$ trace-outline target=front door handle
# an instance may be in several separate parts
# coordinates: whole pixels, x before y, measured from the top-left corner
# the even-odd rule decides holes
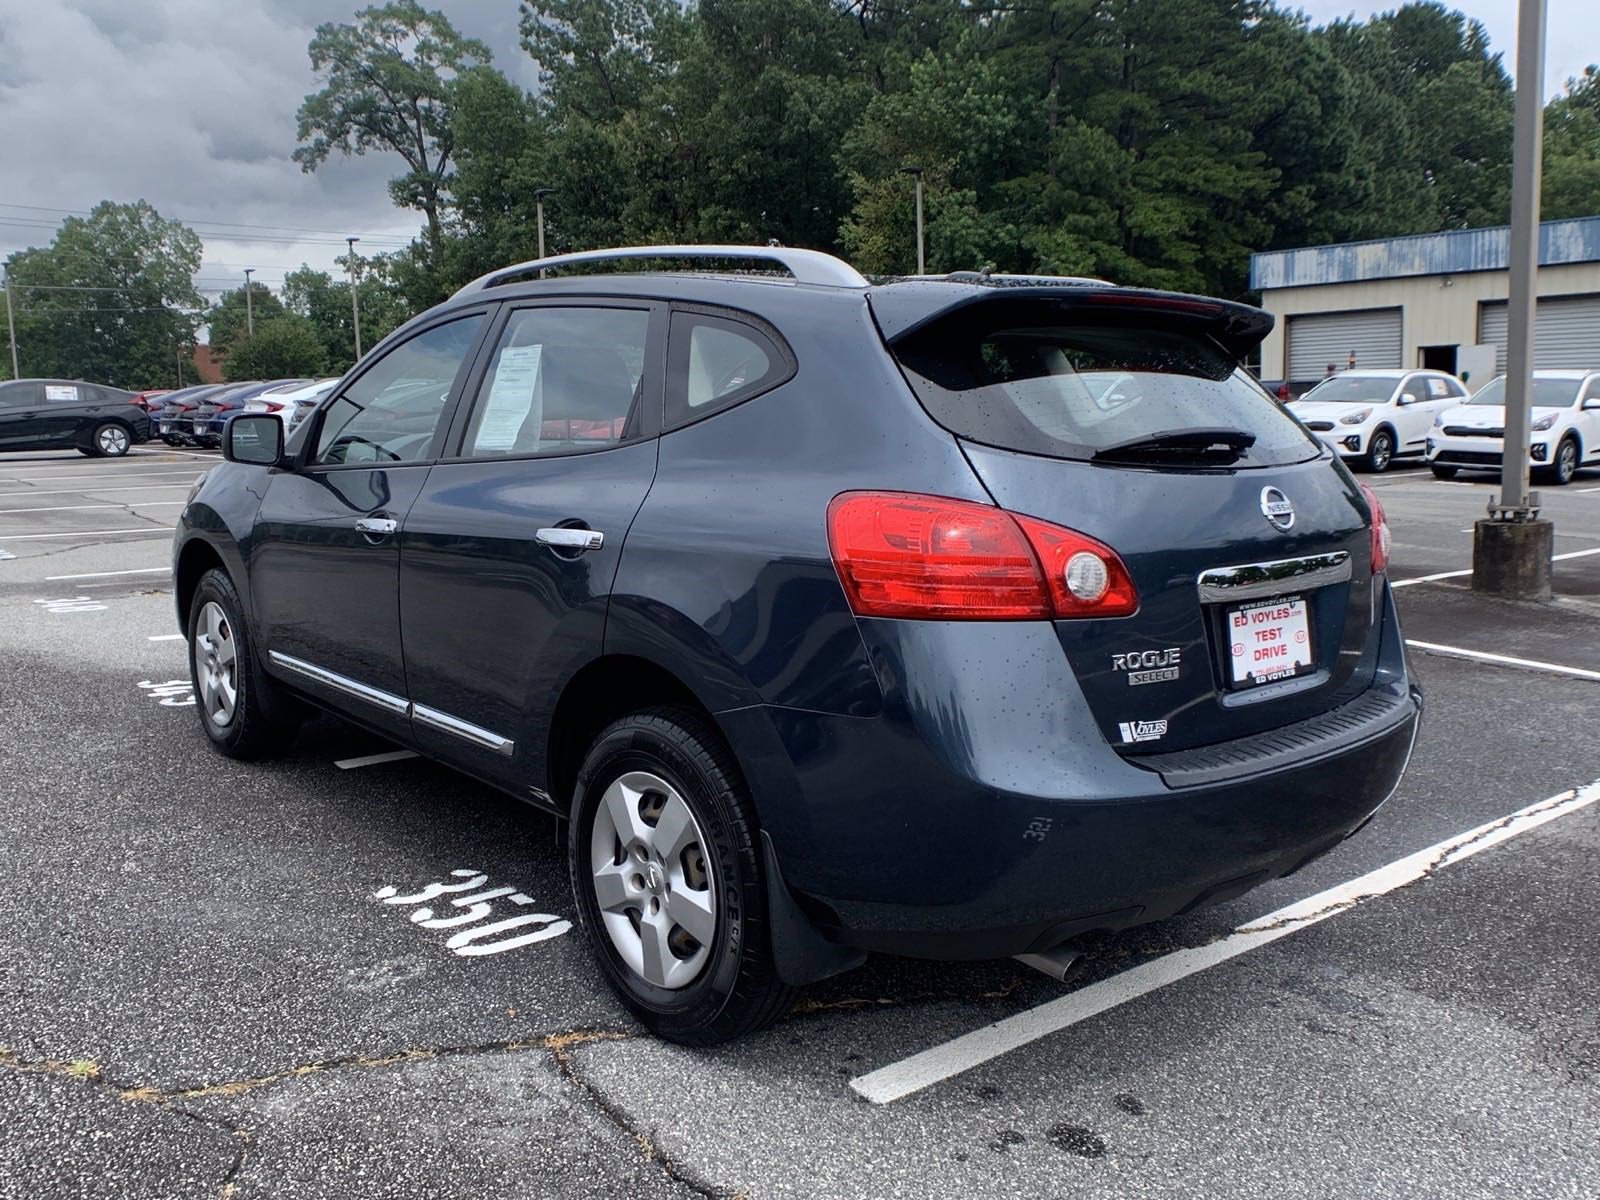
[[[396,532],[398,528],[398,523],[395,519],[368,517],[364,517],[355,522],[354,527],[357,531],[367,536],[380,537],[390,535]]]
[[[594,550],[602,547],[605,535],[600,531],[584,528],[563,527],[537,529],[534,539],[541,544],[553,547],[579,551]]]

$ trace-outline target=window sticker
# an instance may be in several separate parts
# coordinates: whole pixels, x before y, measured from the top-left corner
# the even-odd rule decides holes
[[[543,345],[503,347],[485,405],[473,451],[512,451],[521,430],[531,417],[533,430],[540,428],[542,421],[542,405],[537,386]],[[536,404],[541,411],[534,412]]]
[[[76,402],[79,397],[79,390],[76,386],[66,385],[47,385],[45,387],[46,400],[55,401]]]

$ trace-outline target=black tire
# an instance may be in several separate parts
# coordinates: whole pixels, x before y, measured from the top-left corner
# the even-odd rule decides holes
[[[1454,466],[1444,465],[1432,465],[1431,470],[1434,477],[1440,480],[1451,480],[1455,478],[1459,472],[1459,468]]]
[[[630,1011],[658,1037],[685,1045],[706,1046],[732,1040],[771,1024],[791,1007],[797,990],[781,982],[774,963],[758,830],[748,790],[732,756],[715,729],[702,716],[682,708],[658,707],[632,714],[609,725],[596,737],[577,776],[568,829],[569,870],[579,917],[607,980]],[[716,926],[704,964],[688,984],[671,989],[654,985],[625,962],[603,923],[590,859],[597,812],[607,789],[629,771],[646,771],[666,781],[686,804],[704,836],[704,868],[715,883]]]
[[[1360,464],[1365,471],[1372,473],[1381,473],[1387,470],[1393,460],[1395,445],[1394,433],[1386,427],[1381,427],[1374,432],[1369,440],[1367,451],[1360,460]]]
[[[91,434],[88,447],[83,451],[91,456],[100,457],[119,458],[125,456],[131,448],[134,440],[131,429],[120,421],[105,421],[96,426]]]
[[[190,604],[187,625],[190,672],[201,726],[215,747],[228,757],[247,760],[267,757],[282,751],[291,743],[303,713],[301,705],[261,669],[254,650],[253,640],[236,590],[225,570],[211,569],[201,578]],[[220,607],[233,648],[232,680],[234,697],[231,719],[221,720],[211,714],[201,679],[201,661],[205,652],[197,646],[203,615],[210,603]]]
[[[1576,439],[1566,435],[1556,447],[1551,467],[1539,472],[1540,480],[1557,486],[1564,486],[1570,483],[1576,474],[1580,464],[1580,452]]]

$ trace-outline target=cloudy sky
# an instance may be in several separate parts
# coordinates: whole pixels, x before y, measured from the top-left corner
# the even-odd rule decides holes
[[[201,231],[207,248],[200,286],[213,293],[237,283],[245,266],[272,287],[302,261],[330,269],[346,235],[361,236],[365,251],[399,247],[417,228],[417,220],[391,206],[384,186],[396,164],[380,156],[333,161],[309,176],[288,158],[295,145],[295,112],[314,86],[305,48],[318,22],[347,20],[367,0],[0,0],[0,257],[23,246],[47,243],[59,219],[106,199],[149,199],[165,216],[181,218]],[[497,65],[525,86],[534,85],[534,68],[517,43],[517,0],[429,0],[464,31],[490,45]],[[1593,0],[1551,0],[1546,88],[1550,93],[1600,55],[1600,5]],[[1460,8],[1483,22],[1509,65],[1514,57],[1515,0],[1458,0]],[[1302,5],[1317,22],[1354,13],[1364,16],[1373,5],[1310,0]]]

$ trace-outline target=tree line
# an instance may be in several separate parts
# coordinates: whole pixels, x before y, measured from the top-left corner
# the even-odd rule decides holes
[[[490,50],[412,0],[396,0],[318,29],[309,54],[323,86],[300,109],[300,162],[313,171],[333,153],[392,152],[407,168],[390,186],[395,202],[423,213],[425,234],[390,264],[395,281],[414,307],[434,302],[477,273],[536,254],[536,197],[545,197],[549,251],[652,242],[779,242],[840,252],[870,273],[914,270],[913,171],[925,182],[928,268],[1091,274],[1127,283],[1244,296],[1252,251],[1504,223],[1509,215],[1512,83],[1481,25],[1437,2],[1409,3],[1382,15],[1318,26],[1269,0],[699,0],[522,0],[521,49],[538,64],[540,89],[529,95],[494,67]],[[1600,213],[1600,81],[1592,67],[1548,107],[1545,217]]]
[[[1248,255],[1263,250],[1504,223],[1509,215],[1512,83],[1481,25],[1433,0],[1319,26],[1269,0],[698,0],[521,0],[520,47],[538,65],[539,89],[529,94],[495,67],[493,52],[414,0],[392,0],[317,29],[307,51],[319,86],[300,107],[294,160],[313,172],[338,155],[393,156],[392,201],[421,215],[422,233],[405,251],[363,259],[360,293],[364,345],[484,271],[537,255],[539,200],[544,201],[548,252],[660,242],[780,243],[837,251],[871,274],[915,269],[913,172],[925,183],[927,268],[1060,273],[1247,298]],[[245,291],[239,288],[208,309],[193,288],[200,239],[140,201],[66,220],[51,247],[22,252],[14,263],[31,372],[141,385],[170,381],[174,357],[206,322],[232,376],[340,372],[355,359],[348,282],[303,266],[277,294],[253,284],[256,337],[244,338]],[[1592,66],[1545,109],[1544,218],[1600,214],[1600,75]]]

